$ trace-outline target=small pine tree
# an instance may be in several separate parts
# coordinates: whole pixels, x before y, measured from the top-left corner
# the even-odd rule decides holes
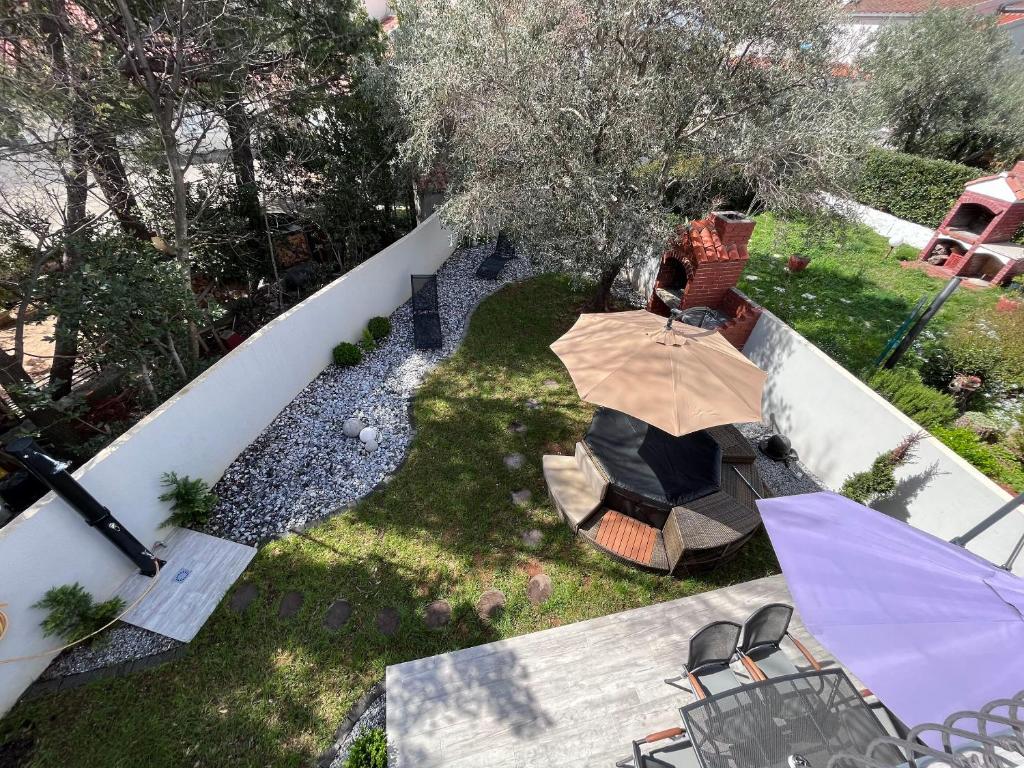
[[[171,502],[171,515],[162,523],[161,527],[175,526],[186,527],[205,524],[218,501],[218,496],[211,492],[209,485],[201,478],[193,479],[186,475],[180,478],[173,472],[162,474],[162,485],[170,489],[158,498],[162,501]]]
[[[895,470],[913,459],[915,449],[924,437],[926,433],[918,432],[909,435],[895,448],[878,456],[873,462],[869,470],[851,475],[844,482],[839,493],[864,505],[890,496],[896,488]]]
[[[362,731],[353,742],[350,748],[348,756],[344,764],[344,768],[387,768],[388,763],[387,748],[387,742],[385,732],[379,728]]]
[[[123,610],[125,606],[124,601],[116,597],[97,604],[93,598],[78,582],[49,589],[41,600],[35,603],[32,607],[48,611],[48,615],[40,624],[46,636],[58,636],[68,643],[74,642],[98,630],[115,619]]]

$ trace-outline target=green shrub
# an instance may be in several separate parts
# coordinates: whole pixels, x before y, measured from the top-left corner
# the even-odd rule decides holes
[[[862,170],[862,175],[854,195],[858,202],[930,228],[938,226],[962,191],[967,182],[981,175],[978,169],[952,162],[930,159],[884,149],[874,148],[869,151]]]
[[[1010,487],[1019,492],[1024,489],[1024,471],[1011,450],[1003,444],[991,445],[983,442],[979,436],[969,429],[960,427],[936,429],[933,433],[935,437],[990,478],[1003,485]]]
[[[975,411],[968,411],[964,413],[955,421],[953,426],[969,429],[984,441],[989,442],[998,436],[1001,431],[1000,426],[990,417],[986,414]]]
[[[377,344],[369,329],[364,329],[362,335],[360,342],[358,344],[359,348],[365,353],[369,353],[376,349]]]
[[[900,367],[891,370],[881,369],[875,372],[869,379],[869,385],[901,411],[923,427],[930,430],[936,427],[949,424],[956,418],[957,410],[953,397],[924,384],[920,374],[913,368]]]
[[[363,357],[362,351],[357,345],[347,342],[340,342],[333,350],[332,354],[334,363],[340,366],[353,366],[359,364]]]
[[[218,501],[218,496],[210,490],[209,485],[200,478],[193,479],[188,476],[180,477],[174,472],[162,474],[161,485],[170,489],[159,497],[160,501],[171,502],[171,515],[161,523],[161,527],[175,526],[188,527],[205,524]]]
[[[919,432],[909,435],[895,448],[876,457],[869,470],[851,475],[844,482],[840,490],[841,494],[862,504],[868,504],[874,501],[888,497],[896,490],[897,483],[894,470],[910,461],[913,457],[915,448],[925,435]]]
[[[387,768],[388,763],[386,734],[382,729],[376,728],[363,731],[352,743],[348,756],[344,764],[344,768]]]
[[[81,639],[98,630],[115,619],[125,609],[124,601],[116,597],[101,603],[96,603],[93,598],[78,582],[49,589],[41,600],[35,603],[32,607],[48,611],[48,615],[40,624],[46,636],[58,636],[68,643]]]
[[[368,322],[367,329],[374,340],[379,341],[383,340],[390,334],[392,327],[390,320],[387,317],[372,317]]]

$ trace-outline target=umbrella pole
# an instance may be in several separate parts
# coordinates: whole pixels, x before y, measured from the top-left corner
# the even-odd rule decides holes
[[[1021,493],[1002,506],[963,535],[951,539],[950,543],[963,547],[979,535],[987,530],[993,525],[1005,517],[1024,502],[1024,493]],[[1002,567],[1007,570],[1011,569],[1015,561],[1024,547],[1024,536],[1017,543],[1009,558]]]

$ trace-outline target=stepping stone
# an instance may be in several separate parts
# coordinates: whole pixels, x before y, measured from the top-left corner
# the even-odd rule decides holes
[[[514,492],[511,495],[513,503],[518,506],[524,506],[528,505],[531,499],[532,495],[531,491],[527,489],[522,489]]]
[[[524,465],[525,457],[520,453],[512,453],[504,457],[504,463],[507,469],[512,470],[518,470]]]
[[[254,583],[248,582],[239,586],[233,593],[228,606],[233,610],[239,613],[244,612],[247,608],[258,595],[260,590]]]
[[[376,618],[376,626],[379,632],[385,636],[391,637],[397,632],[400,622],[399,612],[393,608],[384,608],[378,614]]]
[[[526,401],[526,407],[531,410],[536,410],[540,408],[540,403],[537,399],[531,398]]]
[[[551,597],[552,591],[552,583],[550,577],[546,574],[541,573],[534,576],[529,580],[527,591],[528,600],[534,605],[540,605],[545,602]]]
[[[476,605],[477,615],[486,622],[499,617],[504,608],[506,600],[504,593],[499,590],[488,590],[481,595]]]
[[[526,425],[521,422],[517,421],[512,421],[509,425],[509,430],[515,433],[525,433],[527,429]]]
[[[537,529],[531,529],[521,534],[521,539],[526,546],[532,548],[539,547],[543,540],[543,533]]]
[[[433,629],[440,629],[450,622],[452,614],[452,609],[450,604],[444,600],[438,600],[429,604],[426,609],[425,616],[425,622],[428,628]]]
[[[547,389],[552,390],[558,389],[560,385],[556,380],[548,379],[543,382],[543,386]]]
[[[279,609],[278,616],[282,619],[289,619],[295,616],[301,607],[304,601],[304,597],[302,593],[295,591],[288,591],[283,597]]]
[[[328,609],[323,622],[325,627],[333,631],[339,630],[349,619],[352,613],[352,609],[350,603],[343,599],[335,601]]]

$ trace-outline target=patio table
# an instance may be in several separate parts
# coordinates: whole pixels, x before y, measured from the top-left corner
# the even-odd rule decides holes
[[[681,708],[680,713],[694,750],[702,768],[791,768],[803,759],[813,768],[824,768],[832,756],[842,753],[864,755],[873,739],[887,735],[881,724],[842,670],[831,669],[758,681],[696,702]],[[874,754],[882,762],[897,766],[902,761],[892,747],[883,747]]]

